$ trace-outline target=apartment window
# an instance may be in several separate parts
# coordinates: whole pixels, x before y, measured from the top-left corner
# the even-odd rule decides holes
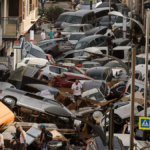
[[[16,1],[10,0],[9,1],[9,16],[19,16],[19,0],[14,0]]]

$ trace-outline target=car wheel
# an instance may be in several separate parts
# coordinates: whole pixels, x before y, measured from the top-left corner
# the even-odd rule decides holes
[[[43,81],[47,81],[48,79],[48,77],[44,76],[42,78]]]
[[[7,97],[3,98],[2,102],[6,105],[12,108],[15,107],[16,103],[16,100],[14,98],[10,97]]]
[[[124,123],[123,122],[122,118],[116,114],[114,114],[114,122],[119,125],[120,124]]]

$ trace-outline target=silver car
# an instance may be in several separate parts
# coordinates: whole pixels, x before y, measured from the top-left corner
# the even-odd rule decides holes
[[[9,88],[5,89],[5,90],[1,92],[0,97],[1,101],[7,106],[11,108],[13,108],[17,106],[20,106],[28,108],[34,110],[38,111],[43,112],[45,113],[45,109],[51,106],[56,106],[61,107],[71,114],[72,114],[65,106],[58,102],[57,101],[46,98],[30,93],[20,90],[11,88],[10,88]]]
[[[64,68],[58,66],[48,65],[47,66],[41,69],[40,72],[41,72],[40,75],[40,79],[43,80],[50,80],[54,78],[55,76],[64,72],[67,72],[68,70]]]

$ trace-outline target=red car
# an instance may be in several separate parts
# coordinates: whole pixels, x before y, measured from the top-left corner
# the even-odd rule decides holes
[[[53,65],[62,67],[67,69],[68,71],[69,72],[78,74],[82,74],[85,75],[85,71],[82,71],[84,70],[77,68],[79,67],[65,65],[61,64],[53,64]]]
[[[52,81],[51,82],[52,86],[56,87],[65,88],[71,88],[72,84],[74,83],[76,79],[81,80],[94,80],[94,79],[85,75],[72,73],[66,72],[61,73],[63,74],[56,75]]]

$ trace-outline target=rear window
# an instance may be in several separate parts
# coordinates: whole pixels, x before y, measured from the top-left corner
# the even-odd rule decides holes
[[[145,64],[145,58],[136,57],[136,62],[137,66],[139,64]]]
[[[78,40],[84,35],[81,34],[71,34],[69,40]]]
[[[34,56],[39,58],[43,58],[46,59],[46,55],[45,57],[44,52],[42,52],[33,48],[32,48],[30,52],[30,54]]]

